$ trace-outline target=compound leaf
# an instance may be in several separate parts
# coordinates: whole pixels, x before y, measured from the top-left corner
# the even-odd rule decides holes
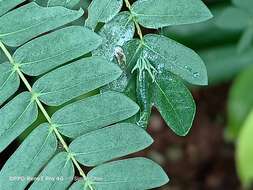
[[[13,66],[8,62],[5,63],[1,64],[0,65],[0,106],[12,95],[16,92],[20,84],[20,79],[17,73],[13,70]]]
[[[130,159],[122,160],[104,164],[97,167],[93,169],[88,173],[88,177],[91,181],[96,190],[110,190],[114,189],[121,190],[127,190],[138,189],[142,190],[147,189],[152,189],[160,186],[166,184],[169,180],[167,176],[160,166],[152,161],[145,158],[134,158]]]
[[[74,168],[72,163],[68,156],[68,153],[64,152],[60,152],[55,156],[43,170],[38,177],[38,180],[35,181],[29,189],[30,190],[60,190],[67,189],[67,188],[71,183],[73,179],[74,175]]]
[[[31,93],[27,92],[24,92],[18,95],[1,109],[0,110],[0,119],[1,123],[0,128],[0,152],[4,150],[10,143],[26,129],[36,120],[38,113],[37,107],[36,103],[32,100]]]
[[[139,127],[134,124],[126,123],[119,123],[105,128],[94,131],[79,137],[73,141],[70,145],[70,150],[74,154],[76,159],[82,164],[86,166],[94,166],[110,160],[136,152],[141,150],[147,147],[152,144],[153,140],[152,139],[145,130]]]
[[[8,160],[3,167],[0,172],[0,189],[4,189],[9,190],[13,189],[18,190],[24,190],[26,186],[30,183],[33,177],[36,176],[41,169],[50,159],[54,154],[56,150],[57,146],[57,140],[54,134],[49,128],[48,124],[42,124],[32,132],[25,140],[16,151]]]
[[[138,22],[143,26],[147,28],[153,28],[157,29],[165,26],[185,24],[195,23],[204,21],[212,18],[212,15],[208,9],[202,1],[197,0],[138,0],[133,4],[132,9],[132,14],[136,17]]]
[[[33,90],[39,94],[39,99],[43,102],[48,105],[55,106],[60,105],[70,100],[83,94],[98,88],[118,78],[121,74],[121,69],[116,65],[112,63],[101,57],[92,57],[88,58],[85,58],[57,69],[45,75],[34,83]]]
[[[14,54],[14,58],[15,62],[20,63],[21,70],[25,73],[29,75],[36,76],[44,73],[56,67],[74,59],[91,51],[97,48],[101,43],[101,38],[96,34],[88,29],[84,27],[78,26],[70,26],[41,37],[29,42],[17,49]]]
[[[179,79],[168,72],[156,74],[156,78],[154,84],[154,101],[155,105],[158,109],[164,119],[169,126],[177,135],[184,136],[188,133],[192,125],[195,113],[195,104],[190,92]]]
[[[6,45],[13,46],[19,46],[31,39],[43,33],[54,29],[75,20],[83,15],[83,10],[81,9],[78,11],[70,10],[63,7],[53,7],[47,8],[38,6],[36,3],[32,2],[10,12],[1,17],[0,18],[0,40],[4,42]]]
[[[92,29],[95,29],[96,25],[100,22],[104,22],[104,23],[108,22],[120,11],[123,4],[123,0],[92,0],[92,1],[88,8],[88,17],[86,21],[86,26]]]
[[[199,56],[192,50],[180,44],[175,41],[161,35],[149,34],[144,37],[144,55],[151,61],[158,71],[166,70],[171,72],[179,76],[188,82],[192,84],[201,85],[207,85],[208,81],[206,68],[203,62]]]
[[[25,1],[26,0],[1,0],[0,3],[0,16],[1,16],[13,8]]]
[[[127,97],[119,93],[115,92],[107,92],[102,94],[91,97],[85,99],[66,106],[60,110],[55,113],[52,117],[52,121],[57,125],[60,132],[66,136],[73,138],[77,137],[88,132],[113,124],[126,119],[134,115],[138,112],[139,108],[137,104]]]
[[[127,12],[122,12],[116,16],[109,22],[105,24],[99,32],[99,35],[103,38],[103,42],[101,46],[92,53],[95,55],[101,55],[105,56],[108,60],[112,60],[115,54],[115,49],[117,46],[121,46],[126,42],[132,39],[134,35],[135,31],[135,27],[134,23],[130,18],[130,14]]]

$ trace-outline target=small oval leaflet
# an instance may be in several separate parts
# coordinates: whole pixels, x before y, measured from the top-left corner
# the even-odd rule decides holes
[[[147,147],[153,143],[153,140],[144,129],[141,128],[134,124],[126,123],[119,123],[105,128],[94,131],[79,137],[73,141],[70,145],[70,151],[74,154],[76,159],[82,164],[88,166],[94,166],[113,159],[133,153],[141,150]]]
[[[51,7],[47,8],[38,6],[36,3],[32,2],[27,4],[8,13],[0,17],[0,40],[6,44],[10,46],[19,46],[31,39],[37,36],[46,32],[54,29],[75,20],[83,15],[83,10],[81,9],[78,11],[70,10],[63,7]]]
[[[108,92],[91,97],[85,99],[68,105],[59,110],[52,116],[52,120],[54,124],[56,124],[59,131],[66,136],[73,138],[77,137],[84,134],[104,127],[118,122],[126,119],[136,114],[139,110],[138,105],[129,98],[120,93],[114,92]]]
[[[37,105],[36,104],[32,99],[31,93],[27,92],[24,92],[18,95],[4,106],[4,107],[0,109],[0,122],[1,120],[0,129],[0,152],[4,150],[10,143],[24,131],[36,120],[38,113]]]
[[[157,107],[162,116],[168,125],[177,135],[184,136],[188,133],[192,125],[195,114],[196,108],[193,98],[189,90],[185,86],[182,81],[168,72],[159,73],[156,77],[154,84],[154,99],[155,107]]]
[[[4,165],[0,172],[0,189],[4,189],[9,190],[13,189],[18,190],[23,190],[30,183],[32,179],[28,179],[33,177],[37,175],[37,174],[41,169],[50,159],[54,154],[56,150],[57,146],[57,140],[54,134],[51,131],[50,133],[48,124],[42,124],[32,132],[19,147]],[[9,180],[11,176],[13,180]],[[23,179],[22,176],[26,176]]]
[[[121,74],[121,70],[116,64],[109,62],[105,59],[101,57],[88,57],[90,58],[85,58],[72,63],[57,69],[43,76],[38,80],[37,80],[33,86],[34,91],[39,94],[39,99],[47,105],[56,106],[60,105],[68,101],[85,93],[89,92],[98,88],[112,81],[117,79]]]
[[[96,190],[110,190],[114,189],[121,190],[131,190],[136,189],[141,190],[152,189],[166,184],[169,180],[166,174],[159,165],[148,159],[144,158],[133,158],[131,159],[121,160],[108,163],[98,166],[90,171],[88,174],[88,178]]]
[[[195,23],[204,21],[213,17],[211,13],[202,1],[198,0],[141,0],[137,0],[132,6],[132,14],[136,17],[138,22],[145,27],[150,28],[155,28],[155,29],[167,26],[174,25],[178,25]]]
[[[199,85],[207,85],[208,81],[206,68],[203,62],[199,56],[192,50],[180,44],[175,41],[160,35],[151,34],[144,36],[144,54],[146,57],[156,68],[158,72],[169,71],[179,76],[188,82],[192,84]]]
[[[101,44],[102,40],[97,34],[88,29],[84,27],[78,26],[71,26],[56,31],[44,36],[38,38],[29,42],[17,49],[14,54],[14,58],[15,62],[20,64],[20,68],[24,73],[32,76],[36,76],[44,73],[52,69],[65,63],[81,56],[97,48]]]

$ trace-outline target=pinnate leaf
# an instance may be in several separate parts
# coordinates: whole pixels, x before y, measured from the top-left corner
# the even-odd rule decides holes
[[[167,26],[184,24],[188,24],[200,22],[210,19],[212,15],[208,9],[201,0],[138,0],[133,4],[132,9],[132,14],[136,17],[138,22],[143,26],[147,28],[159,28]]]
[[[38,38],[34,40],[29,42],[17,49],[14,54],[14,58],[15,62],[20,63],[20,67],[23,72],[29,75],[36,76],[44,73],[56,67],[81,56],[97,48],[101,43],[101,38],[96,34],[88,29],[84,27],[78,26],[71,26],[66,28],[61,29],[49,34]]]
[[[8,145],[26,129],[36,120],[38,114],[37,105],[32,99],[31,93],[27,92],[22,92],[24,93],[19,94],[2,108],[0,110],[0,122],[1,120],[0,129],[0,152],[5,149]]]
[[[75,20],[83,15],[83,10],[76,11],[67,9],[63,7],[53,7],[47,8],[38,6],[36,3],[32,2],[10,12],[1,17],[0,18],[0,40],[4,42],[6,45],[13,46],[19,46],[31,39],[37,36],[46,32],[57,28],[70,22]]]
[[[119,67],[112,63],[101,57],[92,57],[88,58],[85,58],[72,63],[55,70],[45,75],[37,81],[35,83],[33,86],[33,90],[39,94],[39,99],[43,102],[48,105],[55,106],[60,105],[70,100],[83,94],[98,88],[116,79],[121,75],[121,71]]]
[[[16,151],[8,160],[3,167],[0,172],[0,189],[13,190],[11,189],[20,190],[24,190],[25,188],[31,181],[30,177],[36,176],[41,169],[50,159],[54,154],[56,150],[57,146],[57,140],[54,134],[49,129],[48,124],[42,124],[32,132],[25,140]]]
[[[126,119],[132,116],[137,113],[139,109],[138,105],[131,100],[127,97],[119,93],[113,92],[107,92],[102,94],[91,97],[85,99],[66,106],[55,113],[52,117],[52,121],[57,125],[60,132],[66,136],[73,138],[77,137],[88,132],[93,131],[118,122]]]
[[[87,166],[94,166],[110,160],[136,152],[145,148],[152,144],[153,140],[147,133],[145,130],[133,124],[127,123],[119,123],[106,128],[100,129],[89,133],[79,137],[73,141],[70,145],[70,149],[80,163]]]

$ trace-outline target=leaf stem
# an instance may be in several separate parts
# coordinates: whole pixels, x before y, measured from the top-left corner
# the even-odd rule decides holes
[[[33,100],[35,100],[39,108],[50,125],[51,128],[54,132],[60,142],[65,150],[69,155],[69,159],[70,158],[77,169],[79,173],[87,183],[90,190],[94,190],[94,189],[89,182],[87,182],[87,177],[82,169],[80,165],[77,161],[74,156],[74,154],[72,154],[67,144],[58,130],[56,125],[54,125],[49,115],[43,105],[38,98],[39,95],[33,92],[32,88],[28,81],[22,72],[19,67],[19,64],[15,63],[15,62],[12,56],[8,50],[2,42],[0,40],[0,48],[1,48],[8,59],[13,66],[15,70],[18,74],[22,81],[25,85],[26,87],[32,95]]]
[[[130,0],[124,0],[125,3],[127,8],[128,8],[133,18],[133,20],[135,24],[137,30],[137,34],[138,34],[141,40],[142,42],[143,40],[143,36],[140,25],[139,24],[135,18],[133,12],[132,14],[131,5],[129,1]]]

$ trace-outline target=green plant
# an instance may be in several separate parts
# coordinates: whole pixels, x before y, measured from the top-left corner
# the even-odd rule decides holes
[[[0,64],[0,103],[4,104],[0,111],[0,152],[4,149],[36,120],[39,109],[48,122],[41,124],[29,135],[5,164],[0,173],[0,189],[24,189],[29,185],[29,189],[69,189],[73,190],[82,189],[98,190],[125,189],[149,189],[158,187],[168,182],[168,177],[160,167],[152,161],[144,158],[134,158],[104,163],[113,159],[144,149],[152,143],[152,139],[144,130],[148,122],[152,105],[156,106],[165,120],[177,135],[186,135],[191,127],[195,112],[195,106],[192,96],[181,80],[181,78],[192,84],[203,85],[207,84],[206,68],[199,56],[193,51],[166,37],[154,34],[143,35],[141,26],[148,28],[155,29],[171,25],[188,24],[203,21],[212,17],[210,12],[200,0],[138,0],[131,5],[128,0],[124,1],[128,11],[120,12],[124,0],[93,0],[88,9],[88,17],[85,23],[85,27],[68,24],[83,16],[83,9],[78,11],[67,9],[77,6],[79,1],[35,1],[46,7],[42,7],[33,2],[19,6],[25,0],[2,0],[0,4],[0,47],[7,58],[6,62]],[[99,88],[103,93],[77,101],[75,98]],[[51,117],[47,110],[47,106],[61,106]],[[74,176],[74,167],[82,178],[70,187]],[[88,166],[97,166],[86,175],[81,165]],[[26,90],[11,98],[23,82]],[[133,39],[136,28],[139,39]],[[35,81],[32,85],[27,76],[32,77]],[[99,29],[100,22],[106,23]]]

